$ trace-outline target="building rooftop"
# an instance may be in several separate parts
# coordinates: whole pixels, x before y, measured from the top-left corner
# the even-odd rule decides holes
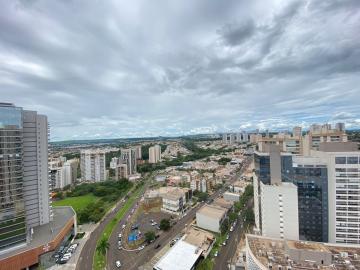
[[[223,198],[216,198],[213,202],[212,204],[218,206],[219,206],[228,210],[232,208],[233,206],[233,202],[228,201]]]
[[[247,245],[254,257],[265,267],[273,266],[273,269],[278,269],[274,267],[282,266],[285,269],[290,266],[292,270],[298,270],[302,269],[311,270],[319,269],[324,270],[331,270],[360,269],[360,247],[356,246],[314,242],[292,241],[270,238],[254,235],[247,235]]]
[[[222,219],[224,215],[225,215],[227,211],[225,208],[218,206],[206,204],[200,208],[197,212],[198,213],[214,218]]]
[[[74,217],[75,213],[71,207],[63,206],[65,207],[53,207],[53,219],[50,223],[35,227],[32,229],[34,230],[33,239],[29,244],[25,246],[20,248],[14,249],[12,251],[0,254],[0,260],[5,258],[10,257],[22,252],[36,248],[40,246],[45,245],[52,241],[62,230],[68,222],[68,221]]]
[[[203,250],[196,246],[189,243],[181,239],[164,255],[154,267],[154,269],[159,270],[191,270],[201,255]]]
[[[207,231],[191,226],[186,232],[185,237],[184,235],[183,241],[198,247],[205,251],[207,251],[211,246],[211,245],[215,240],[213,234]]]

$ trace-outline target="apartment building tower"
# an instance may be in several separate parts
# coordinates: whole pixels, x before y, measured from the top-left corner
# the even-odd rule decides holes
[[[81,151],[80,156],[81,178],[82,181],[86,181],[99,182],[104,181],[106,180],[106,176],[105,157],[106,153],[103,151],[98,149],[94,150],[90,149],[92,150],[85,150]]]
[[[149,148],[149,163],[158,163],[161,159],[161,149],[160,145],[156,145]]]

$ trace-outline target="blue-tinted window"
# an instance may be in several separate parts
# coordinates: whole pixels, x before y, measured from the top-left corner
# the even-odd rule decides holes
[[[336,157],[335,159],[335,163],[338,164],[346,164],[346,157]]]

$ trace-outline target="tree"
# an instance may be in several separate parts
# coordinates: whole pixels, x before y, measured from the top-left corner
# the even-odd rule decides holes
[[[223,222],[220,229],[221,229],[221,233],[224,234],[229,230],[229,220],[226,218]]]
[[[109,249],[110,245],[106,239],[104,238],[102,238],[99,243],[98,243],[96,248],[97,252],[98,252],[105,256],[108,249]]]
[[[155,240],[155,238],[156,236],[154,231],[147,231],[144,236],[145,236],[145,241],[148,243],[153,242],[151,241]]]
[[[199,192],[197,195],[197,196],[199,200],[199,201],[203,202],[204,200],[205,202],[208,197],[208,194],[204,192]]]
[[[236,220],[238,215],[236,213],[232,212],[229,214],[229,221],[232,223]]]
[[[160,229],[164,231],[166,231],[170,229],[171,225],[169,219],[162,219],[160,222]]]

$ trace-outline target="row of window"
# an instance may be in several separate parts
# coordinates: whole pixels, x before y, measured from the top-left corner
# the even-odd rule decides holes
[[[338,164],[359,164],[359,158],[358,156],[352,157],[335,157],[335,163]]]

